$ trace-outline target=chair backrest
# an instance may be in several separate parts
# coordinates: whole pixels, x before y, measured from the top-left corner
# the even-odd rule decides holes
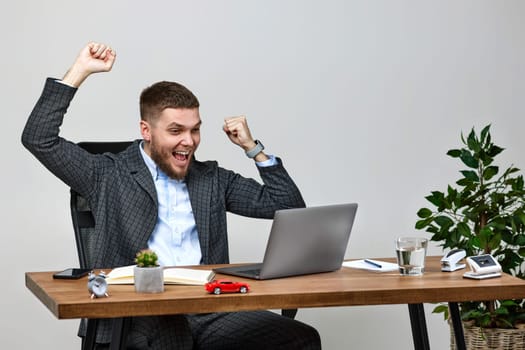
[[[92,255],[93,232],[95,225],[95,219],[87,202],[82,196],[72,189],[70,189],[70,208],[80,266],[83,268],[93,268]],[[77,144],[92,154],[100,154],[108,152],[113,153],[119,153],[131,145],[132,141],[121,141],[117,142],[82,142]]]

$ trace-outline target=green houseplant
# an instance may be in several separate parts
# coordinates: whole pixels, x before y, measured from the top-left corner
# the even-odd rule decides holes
[[[496,258],[505,272],[524,279],[525,231],[525,193],[523,176],[519,174],[519,169],[511,166],[502,171],[494,162],[496,156],[505,150],[492,142],[489,124],[478,135],[473,128],[466,138],[461,133],[462,148],[449,150],[447,155],[460,160],[464,169],[460,170],[461,176],[453,186],[449,185],[445,192],[433,191],[425,198],[432,204],[432,208],[421,208],[417,214],[419,218],[416,224],[416,229],[423,229],[432,234],[431,240],[441,243],[442,248],[457,248],[464,249],[468,256],[483,254],[490,254]],[[524,300],[491,300],[480,302],[468,302],[460,304],[460,311],[463,321],[468,321],[481,329],[496,328],[515,328],[525,322]],[[446,305],[436,306],[435,312],[445,312],[445,318],[448,314]]]
[[[156,293],[163,292],[164,288],[163,271],[162,267],[158,263],[158,257],[156,253],[148,248],[140,251],[136,254],[135,261],[137,265],[134,268],[134,283],[136,292],[141,293]]]
[[[135,261],[138,267],[155,267],[159,266],[158,261],[158,257],[156,253],[152,250],[148,249],[143,249],[145,250],[142,250],[136,254]]]

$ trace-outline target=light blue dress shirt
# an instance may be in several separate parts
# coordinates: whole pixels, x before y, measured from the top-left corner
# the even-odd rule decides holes
[[[148,247],[156,252],[159,258],[160,265],[165,266],[199,265],[202,257],[197,229],[190,201],[188,189],[184,180],[177,180],[169,178],[165,173],[161,171],[155,163],[144,151],[142,142],[140,149],[142,156],[148,168],[152,175],[157,193],[158,201],[158,216],[156,225],[153,232],[148,241]],[[263,167],[275,165],[278,162],[274,156],[269,155],[269,159],[263,162],[256,162],[257,166]]]

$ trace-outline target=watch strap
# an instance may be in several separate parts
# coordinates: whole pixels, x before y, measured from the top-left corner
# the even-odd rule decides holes
[[[258,154],[265,149],[264,145],[258,140],[253,141],[255,142],[256,146],[253,148],[245,152],[246,156],[249,158],[253,158]]]

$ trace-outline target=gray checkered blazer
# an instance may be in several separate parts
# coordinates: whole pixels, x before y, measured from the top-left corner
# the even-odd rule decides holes
[[[68,107],[77,90],[48,77],[43,91],[27,122],[22,135],[22,143],[42,164],[65,183],[87,199],[95,217],[94,256],[90,258],[95,267],[106,268],[132,264],[136,252],[145,247],[157,221],[157,196],[152,177],[140,154],[139,139],[123,152],[118,154],[92,155],[71,142],[59,137],[59,130]],[[300,193],[278,158],[278,165],[258,169],[264,185],[218,166],[216,161],[193,161],[186,179],[200,242],[203,264],[229,263],[226,212],[257,218],[273,218],[275,210],[306,206]]]

